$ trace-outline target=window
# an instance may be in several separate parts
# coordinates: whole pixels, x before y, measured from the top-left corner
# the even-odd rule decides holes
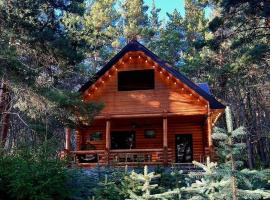
[[[135,136],[136,136],[134,131],[115,131],[111,132],[111,149],[130,149],[135,148],[135,140],[136,142]]]
[[[123,91],[142,90],[147,90],[154,89],[155,85],[154,72],[155,71],[151,69],[149,70],[140,70],[128,71],[124,71],[118,72],[118,91]]]
[[[89,141],[98,141],[102,140],[102,133],[100,132],[95,132],[91,134],[89,139],[91,140]]]
[[[147,138],[156,138],[156,134],[155,130],[145,130],[144,133],[144,137]]]

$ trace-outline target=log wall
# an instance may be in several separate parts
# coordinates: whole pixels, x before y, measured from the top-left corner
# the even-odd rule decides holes
[[[129,131],[134,130],[136,133],[136,140],[135,149],[158,149],[163,148],[163,133],[162,118],[147,118],[145,119],[133,119],[111,120],[111,131]],[[168,148],[171,149],[170,155],[172,156],[171,161],[175,163],[175,138],[177,134],[192,134],[193,146],[193,159],[200,162],[205,153],[204,150],[204,140],[208,141],[207,140],[206,135],[204,137],[204,125],[203,121],[205,120],[203,116],[198,117],[194,117],[189,119],[181,117],[168,118]],[[104,150],[106,145],[105,143],[106,121],[101,119],[98,123],[94,123],[93,126],[79,130],[82,137],[82,144],[90,143],[95,146],[97,150]],[[97,132],[102,132],[102,140],[98,141],[89,141],[90,135],[91,134]],[[144,131],[149,129],[156,131],[156,138],[144,138]]]
[[[124,61],[114,67],[106,74],[97,81],[89,90],[85,92],[85,101],[103,102],[105,106],[103,110],[98,115],[111,115],[151,113],[161,113],[165,111],[169,113],[177,113],[185,115],[207,114],[207,103],[193,91],[191,90],[178,80],[157,66],[153,67],[155,63],[151,61],[145,62],[147,58],[143,56],[138,57],[139,54],[134,52],[129,54],[132,59],[127,59],[123,58]],[[118,91],[118,71],[142,70],[144,69],[155,69],[155,88],[151,90],[123,91]]]

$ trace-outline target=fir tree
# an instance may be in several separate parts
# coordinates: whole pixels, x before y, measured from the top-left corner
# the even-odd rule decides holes
[[[170,199],[177,195],[180,195],[180,190],[178,189],[170,190],[166,192],[158,194],[150,194],[153,192],[150,192],[159,186],[156,184],[151,184],[151,182],[155,179],[160,177],[160,175],[155,175],[154,172],[148,172],[148,168],[146,165],[144,168],[144,172],[143,174],[139,174],[133,171],[130,175],[130,179],[134,181],[136,182],[134,183],[144,184],[139,186],[138,187],[138,188],[140,192],[134,192],[134,190],[130,190],[128,191],[131,200],[144,200],[163,199]],[[141,194],[136,194],[139,193]]]
[[[193,164],[203,169],[204,173],[191,173],[190,176],[195,177],[202,176],[201,181],[198,180],[185,190],[192,193],[193,199],[199,198],[208,199],[265,199],[270,198],[270,191],[262,187],[267,185],[266,180],[264,180],[265,175],[265,171],[251,171],[247,169],[243,169],[243,160],[245,149],[245,145],[242,141],[246,134],[246,130],[242,127],[235,129],[233,129],[231,113],[228,106],[226,109],[226,118],[227,130],[221,129],[219,128],[214,130],[213,138],[217,143],[217,150],[221,163],[217,164],[212,162],[208,159],[206,165],[193,161]],[[257,188],[255,184],[248,180],[257,177],[258,181],[265,184]]]

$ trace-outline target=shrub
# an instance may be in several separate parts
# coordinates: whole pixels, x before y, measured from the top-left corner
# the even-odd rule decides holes
[[[76,191],[70,187],[70,183],[74,175],[73,171],[66,168],[64,162],[59,160],[57,157],[48,156],[47,154],[39,152],[30,152],[25,150],[21,150],[14,153],[10,154],[1,153],[0,162],[0,199],[11,200],[15,199],[18,200],[51,200],[55,199],[60,200],[70,199],[74,195]]]

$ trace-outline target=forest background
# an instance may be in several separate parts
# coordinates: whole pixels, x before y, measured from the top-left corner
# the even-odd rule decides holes
[[[0,126],[1,140],[4,151],[10,153],[19,148],[26,147],[32,151],[44,145],[52,150],[52,156],[56,156],[58,150],[63,149],[64,139],[64,127],[74,127],[82,122],[76,117],[76,113],[82,113],[82,117],[90,122],[92,118],[101,108],[102,104],[83,104],[78,89],[84,83],[114,55],[132,39],[136,39],[178,70],[185,74],[195,82],[209,82],[213,94],[225,104],[230,106],[233,112],[234,127],[244,126],[247,130],[246,145],[246,165],[250,168],[262,168],[270,166],[270,138],[269,134],[270,126],[270,75],[269,71],[270,57],[269,47],[270,31],[270,3],[266,0],[185,0],[185,16],[176,9],[168,14],[166,20],[161,21],[160,12],[162,8],[158,8],[153,0],[151,8],[144,4],[143,0],[87,0],[0,0],[0,75],[1,79],[0,98],[1,121]],[[225,120],[221,120],[217,126],[225,128]]]

